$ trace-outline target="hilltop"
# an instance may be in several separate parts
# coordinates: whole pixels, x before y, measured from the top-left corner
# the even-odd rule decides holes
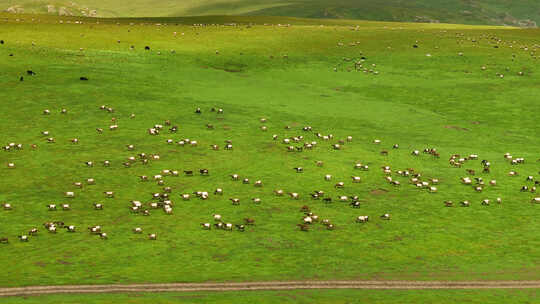
[[[512,1],[500,0],[413,0],[409,1],[393,0],[380,1],[362,0],[336,0],[331,2],[320,0],[202,0],[198,1],[176,0],[165,0],[157,2],[148,0],[133,0],[127,6],[122,1],[87,0],[83,2],[62,0],[0,0],[0,10],[14,13],[42,13],[65,16],[114,17],[156,17],[179,16],[228,15],[250,15],[283,16],[315,18],[353,19],[414,22],[507,25],[526,27],[536,27],[540,19],[540,2],[533,0],[516,0]]]

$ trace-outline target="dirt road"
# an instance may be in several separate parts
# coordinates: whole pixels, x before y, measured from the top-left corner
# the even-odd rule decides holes
[[[212,291],[216,292],[229,291],[272,290],[313,289],[509,289],[540,288],[540,281],[285,281],[281,282],[250,282],[228,283],[181,283],[159,284],[93,285],[73,285],[16,287],[12,288],[0,288],[0,296],[32,295],[47,294],[100,293],[125,292],[181,292]]]

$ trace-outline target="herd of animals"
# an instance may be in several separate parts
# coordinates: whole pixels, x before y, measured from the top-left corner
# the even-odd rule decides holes
[[[150,176],[138,176],[140,182],[153,182],[162,187],[162,191],[153,193],[150,202],[132,200],[127,209],[132,213],[148,217],[152,211],[160,210],[169,215],[173,214],[174,199],[188,201],[192,199],[207,200],[214,196],[223,196],[226,191],[221,188],[210,191],[198,191],[191,193],[173,193],[172,187],[166,185],[167,177],[194,176],[194,170],[183,170],[165,169]],[[303,126],[300,131],[315,135],[316,140],[308,140],[302,135],[282,138],[277,133],[268,138],[277,144],[281,143],[287,152],[299,152],[315,149],[320,146],[338,151],[353,141],[352,135],[339,140],[332,135],[315,132],[311,126]],[[382,177],[389,185],[400,187],[403,183],[395,177],[406,178],[413,187],[432,193],[436,193],[440,182],[438,178],[426,178],[414,168],[396,170],[386,165],[374,170],[381,170]],[[315,190],[305,198],[300,193],[274,189],[273,194],[278,197],[288,197],[293,200],[320,200],[328,204],[338,201],[348,203],[353,209],[361,206],[360,197],[341,195],[334,197],[321,190]],[[201,228],[207,230],[245,231],[246,226],[255,226],[255,218],[244,218],[243,223],[232,223],[225,221],[220,214],[212,214],[209,222],[200,223]],[[330,231],[335,229],[334,223],[313,213],[308,205],[303,205],[299,210],[302,215],[296,225],[300,231],[309,231],[313,225],[320,224]],[[485,187],[496,187],[499,183],[494,179],[485,179],[477,175],[475,170],[466,169],[467,176],[461,177],[461,183],[470,186],[475,192],[482,192]],[[457,34],[458,41],[476,44],[482,40],[486,41],[495,48],[504,47],[512,48],[515,42],[504,41],[496,36],[482,35],[476,39]],[[139,163],[143,165],[160,160],[160,154],[147,154],[141,152],[126,159],[121,165],[127,169]],[[59,221],[50,221],[42,224],[43,229],[49,233],[57,233],[61,228],[73,234],[79,231],[79,227]],[[163,133],[176,134],[179,128],[168,120],[161,124],[156,124],[146,130],[149,136],[158,136]],[[346,69],[378,74],[375,64],[367,65],[365,56],[358,59],[343,58],[345,62],[353,61],[353,66]],[[480,159],[476,154],[466,155],[452,154],[448,162],[451,167],[461,168],[465,163]],[[46,149],[42,145],[10,142],[2,148],[8,154],[28,147],[33,150]],[[536,193],[540,180],[531,175],[526,175],[520,191],[525,192]],[[200,143],[192,138],[166,139],[164,144],[182,146],[199,147]],[[410,155],[418,157],[423,153],[437,159],[442,156],[435,147],[411,151]],[[45,205],[44,212],[53,212],[58,210],[69,211],[72,206],[68,203],[51,203]],[[88,233],[107,239],[108,235],[101,225],[88,226]],[[18,236],[21,241],[26,242],[39,233],[38,225]],[[232,140],[225,140],[224,145],[210,144],[210,150],[233,150]],[[507,154],[500,156],[516,167],[527,160]],[[73,182],[75,188],[89,187],[100,181],[88,177],[85,182]],[[57,141],[52,133],[42,129],[43,142],[54,145]],[[108,159],[98,163],[93,160],[88,160],[81,165],[88,167],[100,165],[107,167],[113,165]],[[457,203],[450,201],[444,201],[444,207],[452,207],[456,206],[469,207],[472,203],[466,199]],[[518,46],[515,48],[529,53],[535,59],[537,46]],[[485,159],[480,161],[482,174],[490,174],[491,162]],[[230,176],[232,181],[251,185],[249,178],[243,178],[233,172]],[[352,167],[360,172],[375,169],[364,163],[353,163]],[[6,213],[18,208],[16,203],[2,202],[1,206]],[[503,199],[498,197],[494,199],[484,199],[479,203],[485,207],[494,202],[501,205]],[[368,223],[371,219],[370,215],[360,215],[353,220],[358,223]],[[108,131],[113,132],[120,128],[113,116]],[[105,203],[93,203],[93,209],[106,212]],[[351,176],[351,183],[363,183],[361,174]],[[198,175],[210,175],[212,170],[205,168],[198,168]],[[98,109],[112,114],[116,111],[109,106],[103,105]],[[264,132],[268,131],[265,118],[261,118],[260,130]],[[75,198],[76,191],[68,191],[64,193],[66,199]],[[17,163],[8,161],[7,166],[8,170],[17,170]],[[104,191],[105,198],[115,198],[115,191]],[[137,149],[134,145],[123,143],[126,150],[132,152]],[[231,205],[240,205],[240,198],[230,197]],[[337,181],[334,186],[336,190],[345,187],[345,182]],[[391,214],[376,215],[381,220],[391,220]],[[144,233],[142,227],[133,227],[132,232],[136,234]],[[327,182],[331,182],[335,179],[329,173],[322,177]],[[157,233],[147,233],[148,240],[157,240]],[[304,167],[295,167],[290,169],[299,174],[304,172]],[[263,180],[257,180],[253,182],[254,187],[263,187]],[[71,138],[68,144],[80,144],[79,138]],[[520,177],[516,169],[507,173],[512,177]],[[531,203],[540,203],[540,197],[532,195]],[[262,204],[261,198],[255,197],[250,200],[255,204]],[[220,108],[209,109],[219,115],[225,112]],[[0,243],[9,243],[9,238],[1,235]],[[44,109],[43,115],[54,115],[52,110]],[[58,112],[62,115],[69,115],[68,110],[64,108]],[[387,156],[390,152],[381,148],[380,155]],[[107,132],[102,128],[97,128],[96,133],[101,134]],[[381,140],[375,139],[372,144],[381,146]],[[197,108],[194,115],[200,115],[204,110]],[[316,166],[323,167],[324,161],[316,161]],[[36,76],[35,72],[28,70],[27,76]],[[400,149],[399,144],[393,144],[390,149]],[[208,129],[214,129],[213,125],[209,123],[204,126]],[[418,49],[420,42],[416,41],[412,48]],[[82,76],[79,80],[88,81],[87,76]],[[497,73],[498,78],[504,77],[503,73]],[[524,72],[518,71],[518,76],[524,76]],[[488,70],[486,66],[481,66],[482,71]],[[131,114],[129,118],[134,119],[136,114]],[[338,46],[342,47],[346,45],[339,42]],[[150,47],[146,46],[145,50],[150,52]],[[20,76],[20,81],[24,80],[24,76]],[[285,126],[289,131],[292,126]],[[458,56],[464,56],[461,51]],[[0,44],[5,44],[1,39]]]
[[[151,210],[162,210],[166,214],[173,214],[173,199],[177,198],[184,201],[194,199],[207,200],[212,196],[208,191],[199,191],[174,195],[171,187],[166,185],[165,177],[194,176],[194,170],[182,170],[164,169],[151,176],[143,175],[137,177],[142,182],[153,182],[162,187],[163,191],[152,193],[152,199],[148,202],[132,200],[129,206],[129,212],[146,216],[150,215]],[[433,193],[438,191],[437,187],[440,182],[438,178],[423,178],[422,173],[412,168],[395,170],[386,165],[380,168],[383,178],[388,184],[398,187],[402,184],[396,177],[407,178],[412,186]],[[277,133],[270,137],[274,143],[283,145],[286,151],[295,152],[314,149],[323,144],[316,140],[309,141],[302,135],[281,138]],[[220,214],[213,214],[210,222],[200,223],[201,228],[207,230],[216,229],[230,231],[236,230],[242,232],[249,226],[255,225],[255,218],[245,218],[243,223],[232,223],[224,221]],[[329,230],[334,230],[335,224],[328,219],[322,219],[311,211],[309,206],[304,205],[299,209],[302,214],[300,221],[297,225],[300,231],[309,231],[311,226],[320,223]],[[312,133],[330,149],[339,150],[354,140],[350,135],[343,139],[335,139],[332,134],[315,133],[311,126],[305,126],[300,129],[306,133]],[[477,192],[482,192],[485,187],[497,187],[496,179],[485,180],[476,174],[475,170],[466,169],[467,176],[461,178],[461,183],[470,186]],[[160,154],[137,153],[137,156],[129,156],[122,166],[128,168],[138,163],[145,165],[152,161],[160,161]],[[168,131],[171,135],[177,133],[179,127],[168,120],[161,124],[156,124],[146,130],[148,135],[155,136]],[[61,221],[51,221],[42,224],[44,230],[50,233],[57,233],[61,228],[73,234],[79,230],[75,225],[68,225]],[[478,160],[478,155],[473,154],[464,156],[453,153],[448,160],[450,166],[460,168],[467,162]],[[528,174],[524,179],[525,184],[519,191],[536,193],[540,180]],[[359,208],[361,204],[359,196],[338,195],[336,201],[348,203],[352,208]],[[178,140],[166,139],[165,144],[172,145],[198,147],[199,141],[188,138]],[[335,199],[321,190],[314,190],[307,199],[321,200],[328,205]],[[68,211],[72,209],[69,203],[52,203],[46,205],[44,211],[49,212],[60,210]],[[415,157],[426,154],[438,159],[440,155],[436,148],[426,148],[422,150],[414,150],[409,153]],[[282,189],[274,189],[273,194],[278,197],[288,196],[291,200],[301,200],[301,195],[296,192],[286,192]],[[90,233],[107,240],[108,235],[99,224],[87,228]],[[501,156],[514,166],[526,163],[523,157],[513,157],[509,152]],[[12,142],[3,147],[4,151],[10,153],[24,149],[26,144]],[[40,230],[36,227],[32,227],[24,234],[17,236],[21,241],[26,242]],[[78,189],[96,184],[95,178],[87,178],[85,182],[74,182],[73,186]],[[53,144],[57,141],[48,130],[40,131],[45,143]],[[483,159],[480,163],[482,173],[490,174],[491,161]],[[233,182],[252,183],[248,178],[241,178],[239,174],[234,173],[229,176]],[[353,165],[354,170],[363,171],[373,170],[369,165],[358,162]],[[355,218],[356,223],[366,223],[370,221],[370,215],[362,215]],[[2,206],[5,212],[16,209],[16,205],[9,202],[3,202]],[[109,130],[113,132],[118,129],[117,119],[113,117]],[[220,187],[211,192],[215,196],[223,196],[225,191]],[[362,183],[362,176],[352,175],[351,183]],[[200,168],[197,173],[204,176],[210,175],[210,169]],[[75,191],[65,191],[64,195],[67,200],[76,196]],[[223,149],[233,150],[232,140],[226,140]],[[107,198],[115,198],[115,191],[106,191],[102,193]],[[94,210],[104,210],[104,203],[93,203]],[[115,112],[114,108],[103,105],[99,109],[111,113]],[[6,167],[11,170],[18,170],[15,162],[9,162]],[[345,182],[339,180],[333,187],[339,189],[345,187]],[[261,130],[265,133],[268,129],[264,124],[268,120],[261,118]],[[391,216],[388,212],[379,216],[380,220],[390,220]],[[132,232],[139,235],[143,232],[142,227],[133,227]],[[98,164],[90,160],[81,165],[88,167],[93,167]],[[295,167],[290,169],[299,174],[304,172],[304,167]],[[240,205],[240,198],[231,197],[232,205]],[[463,207],[469,207],[472,202],[465,200],[458,203]],[[148,240],[157,240],[157,233],[148,233]],[[135,151],[135,145],[128,144],[124,146],[127,151]],[[508,171],[508,176],[515,177],[520,175],[516,170]],[[327,173],[323,179],[329,183],[335,178]],[[262,179],[253,182],[254,187],[263,187]],[[451,201],[444,201],[444,207],[454,207],[455,203]],[[487,206],[493,201],[489,199],[482,199],[481,205]],[[9,244],[9,237],[0,237],[0,243]],[[79,144],[79,138],[71,138],[68,144]],[[212,108],[210,111],[223,115],[223,109]],[[44,149],[34,143],[29,145],[32,150]],[[261,204],[261,198],[256,197],[251,199],[254,204]],[[105,167],[111,166],[111,161],[105,160],[100,163]],[[211,144],[209,149],[220,150],[219,144]],[[324,161],[315,161],[316,167],[324,167]],[[540,203],[540,197],[533,197],[530,203]],[[68,110],[64,108],[58,112],[62,115],[68,115]],[[382,140],[374,139],[371,144],[380,145]],[[51,110],[45,109],[42,115],[52,115]],[[389,152],[383,149],[379,153],[386,157]],[[105,130],[97,127],[96,132],[101,135]],[[498,196],[494,201],[501,205],[502,199]],[[196,108],[195,114],[202,114],[202,109]],[[394,144],[391,149],[400,149],[399,144]],[[213,125],[207,123],[206,128],[213,129]],[[131,114],[130,118],[135,118],[135,114]],[[285,126],[289,131],[292,126]]]

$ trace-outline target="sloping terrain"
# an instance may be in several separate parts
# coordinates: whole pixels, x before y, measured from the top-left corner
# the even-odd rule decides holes
[[[0,286],[310,280],[538,280],[540,253],[538,193],[530,193],[539,179],[539,110],[538,29],[437,24],[386,23],[337,20],[303,20],[280,17],[220,17],[141,19],[104,19],[5,15],[0,18],[0,92],[2,143],[0,154],[0,235],[0,260],[5,261]],[[219,229],[220,222],[245,226],[244,231]],[[514,166],[504,153],[526,160]],[[310,211],[318,219],[301,227]],[[449,163],[452,154],[460,154],[460,165]],[[157,125],[164,126],[158,136],[148,134]],[[106,238],[87,229],[99,225]],[[483,172],[482,160],[490,161],[490,172]],[[172,206],[172,214],[165,212],[165,200]],[[358,216],[370,216],[368,222],[358,222]],[[472,185],[463,184],[463,177],[471,177]],[[193,26],[205,22],[222,25]],[[209,192],[205,200],[197,192]],[[230,139],[233,149],[224,149]],[[421,152],[434,147],[436,153]],[[74,233],[62,226],[74,226]],[[138,200],[141,208],[131,209]]]
[[[535,0],[451,0],[447,1],[441,0],[335,0],[331,1],[321,0],[164,0],[160,1],[142,0],[134,0],[129,2],[114,0],[78,0],[74,1],[60,0],[0,0],[0,9],[15,13],[48,13],[58,15],[75,15],[109,17],[177,16],[200,15],[261,15],[307,17],[312,18],[339,18],[373,20],[417,22],[441,22],[448,23],[481,24],[512,25],[526,27],[534,27],[540,20],[540,2]]]

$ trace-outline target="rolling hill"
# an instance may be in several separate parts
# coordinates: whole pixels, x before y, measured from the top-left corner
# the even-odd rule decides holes
[[[535,0],[452,0],[448,1],[438,0],[413,0],[409,1],[399,0],[337,0],[333,1],[315,0],[163,0],[158,2],[147,0],[133,0],[127,5],[121,1],[91,0],[78,0],[74,1],[60,0],[0,0],[0,9],[6,11],[14,13],[47,13],[57,15],[68,15],[102,17],[150,17],[173,16],[230,15],[252,15],[285,16],[317,18],[337,18],[394,21],[477,24],[508,25],[527,27],[536,27],[536,23],[540,21],[540,2]]]

